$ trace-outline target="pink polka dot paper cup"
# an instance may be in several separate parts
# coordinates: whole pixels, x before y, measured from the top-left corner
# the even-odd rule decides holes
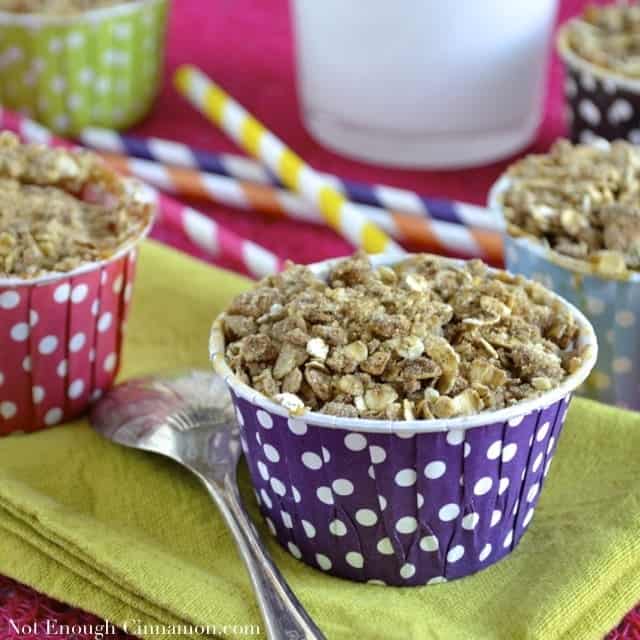
[[[552,460],[573,390],[586,378],[596,359],[597,345],[592,326],[579,311],[564,301],[581,329],[581,344],[590,347],[584,364],[559,387],[536,398],[503,410],[449,419],[389,422],[338,417],[311,412],[293,418],[283,407],[239,381],[224,360],[224,335],[219,320],[214,323],[210,340],[210,351],[214,369],[227,381],[242,431],[242,444],[261,511],[272,534],[295,557],[316,568],[350,580],[398,586],[433,584],[467,576],[487,567],[509,554],[517,545],[531,520]],[[326,276],[333,261],[311,266],[320,277]],[[393,257],[377,256],[371,259],[377,266],[394,262]]]
[[[147,234],[150,222],[140,237],[123,247],[109,259],[84,265],[69,273],[53,273],[34,279],[0,278],[0,436],[18,431],[29,432],[70,420],[82,414],[90,402],[111,386],[117,373],[125,323],[133,286],[138,242]]]

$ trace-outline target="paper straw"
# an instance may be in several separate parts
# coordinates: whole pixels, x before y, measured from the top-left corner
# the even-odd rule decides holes
[[[180,230],[196,245],[212,256],[224,255],[237,260],[249,274],[256,278],[261,278],[279,272],[283,266],[283,261],[277,256],[263,247],[247,239],[243,238],[195,209],[185,205],[153,189],[158,204],[162,212],[163,220],[175,228]]]
[[[225,255],[239,262],[246,271],[254,277],[259,278],[276,273],[282,268],[282,261],[275,255],[259,245],[241,237],[193,208],[182,204],[145,183],[143,186],[149,196],[156,204],[165,222],[184,233],[193,243],[214,257]],[[54,135],[45,127],[19,114],[0,109],[0,126],[13,131],[20,135],[25,141],[66,148],[79,148],[72,143]]]
[[[216,174],[200,174],[197,185],[192,184],[194,175],[177,169],[138,159],[131,159],[113,154],[102,154],[106,161],[114,168],[165,191],[179,195],[201,197],[222,205],[315,224],[324,224],[323,219],[315,208],[295,194],[269,186],[238,181]],[[459,226],[361,205],[361,211],[387,233],[398,241],[409,244],[413,249],[456,255],[468,258],[478,257],[496,265],[501,265],[503,260],[503,245],[501,235],[481,230],[470,230]],[[165,221],[186,234],[192,242],[216,258],[220,252],[234,256],[253,276],[260,277],[271,272],[275,256],[253,243],[249,243],[243,253],[237,249],[240,243],[235,235],[191,207],[186,207],[166,196],[155,194],[154,198],[162,201]],[[4,116],[5,126],[22,132],[24,138],[36,142],[51,143],[52,136],[44,127],[25,118],[5,111]],[[74,146],[68,142],[57,138],[57,145]],[[180,206],[184,208],[183,215],[177,215]]]
[[[356,246],[363,247],[368,253],[404,253],[403,249],[363,215],[358,206],[350,202],[330,182],[304,163],[302,159],[289,149],[241,106],[195,67],[183,66],[177,72],[175,78],[176,85],[181,93],[210,120],[222,129],[249,154],[258,158],[275,173],[287,188],[298,193],[319,209],[328,225]]]
[[[131,175],[164,191],[183,197],[191,197],[209,200],[214,203],[250,211],[256,211],[280,218],[288,218],[314,224],[324,224],[324,220],[316,208],[295,194],[270,185],[250,183],[219,175],[166,165],[138,158],[129,158],[116,154],[103,152],[102,156],[110,165],[119,171]],[[501,235],[497,232],[470,229],[446,222],[421,218],[365,205],[359,205],[361,212],[397,241],[410,243],[416,249],[457,254],[464,257],[480,258],[495,264],[501,264],[503,256]]]
[[[108,129],[88,128],[79,133],[78,139],[85,145],[96,150],[119,154],[157,162],[161,164],[193,169],[206,173],[221,175],[256,184],[282,186],[278,178],[258,163],[248,158],[232,154],[208,152],[181,143],[155,137],[143,138],[124,135]],[[486,208],[462,202],[426,196],[409,190],[378,184],[373,185],[340,178],[322,172],[322,177],[328,180],[352,202],[383,208],[395,213],[400,213],[498,232],[503,230],[502,222]]]

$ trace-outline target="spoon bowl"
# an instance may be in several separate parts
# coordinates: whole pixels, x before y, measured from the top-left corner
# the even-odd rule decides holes
[[[108,439],[125,446],[155,453],[172,459],[193,472],[202,482],[217,505],[230,529],[249,572],[264,619],[268,638],[275,640],[289,640],[320,639],[324,637],[295,596],[268,554],[242,504],[237,485],[236,470],[241,453],[241,437],[230,396],[222,378],[210,372],[192,370],[165,376],[151,376],[126,382],[116,387],[95,404],[90,415],[91,424],[96,431]]]
[[[153,376],[132,380],[116,387],[95,405],[91,413],[91,423],[96,430],[108,439],[128,447],[147,450],[170,458],[198,473],[214,471],[217,475],[234,474],[241,452],[239,431],[229,393],[221,378],[204,371],[188,371],[167,377]]]

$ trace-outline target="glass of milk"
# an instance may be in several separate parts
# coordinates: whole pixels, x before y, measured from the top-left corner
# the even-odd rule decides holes
[[[291,0],[296,42],[298,89],[304,122],[312,135],[327,147],[357,159],[391,166],[425,168],[473,166],[500,159],[526,146],[535,135],[542,113],[549,42],[556,11],[557,0]]]

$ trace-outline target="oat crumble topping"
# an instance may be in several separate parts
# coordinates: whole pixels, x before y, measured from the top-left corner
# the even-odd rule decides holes
[[[240,380],[299,414],[308,409],[338,416],[402,420],[444,418],[503,408],[556,387],[570,373],[578,369],[585,356],[575,348],[579,331],[572,316],[542,285],[502,271],[492,273],[478,259],[459,266],[427,254],[416,255],[397,264],[374,269],[363,252],[335,265],[325,283],[306,267],[290,264],[283,273],[263,279],[255,288],[236,297],[222,317],[227,362]]]
[[[573,21],[567,32],[568,44],[578,56],[597,66],[631,78],[640,78],[640,4],[618,4],[606,6],[591,5],[586,8],[580,20]]]
[[[63,15],[79,13],[85,11],[133,2],[138,0],[0,0],[0,10],[4,11],[20,13],[33,13]]]
[[[640,154],[634,146],[622,141],[613,142],[608,149],[585,145],[575,145],[563,140],[555,143],[548,154],[528,156],[510,167],[507,174],[513,182],[502,195],[503,210],[510,234],[514,236],[532,236],[562,255],[590,263],[595,271],[604,275],[623,276],[630,270],[640,270]]]
[[[87,152],[74,152],[37,145],[23,145],[14,134],[3,132],[0,136],[0,277],[34,278],[48,272],[64,272],[72,270],[85,263],[105,259],[117,252],[123,245],[139,236],[150,221],[151,208],[126,192],[119,177],[106,167],[97,156]]]

